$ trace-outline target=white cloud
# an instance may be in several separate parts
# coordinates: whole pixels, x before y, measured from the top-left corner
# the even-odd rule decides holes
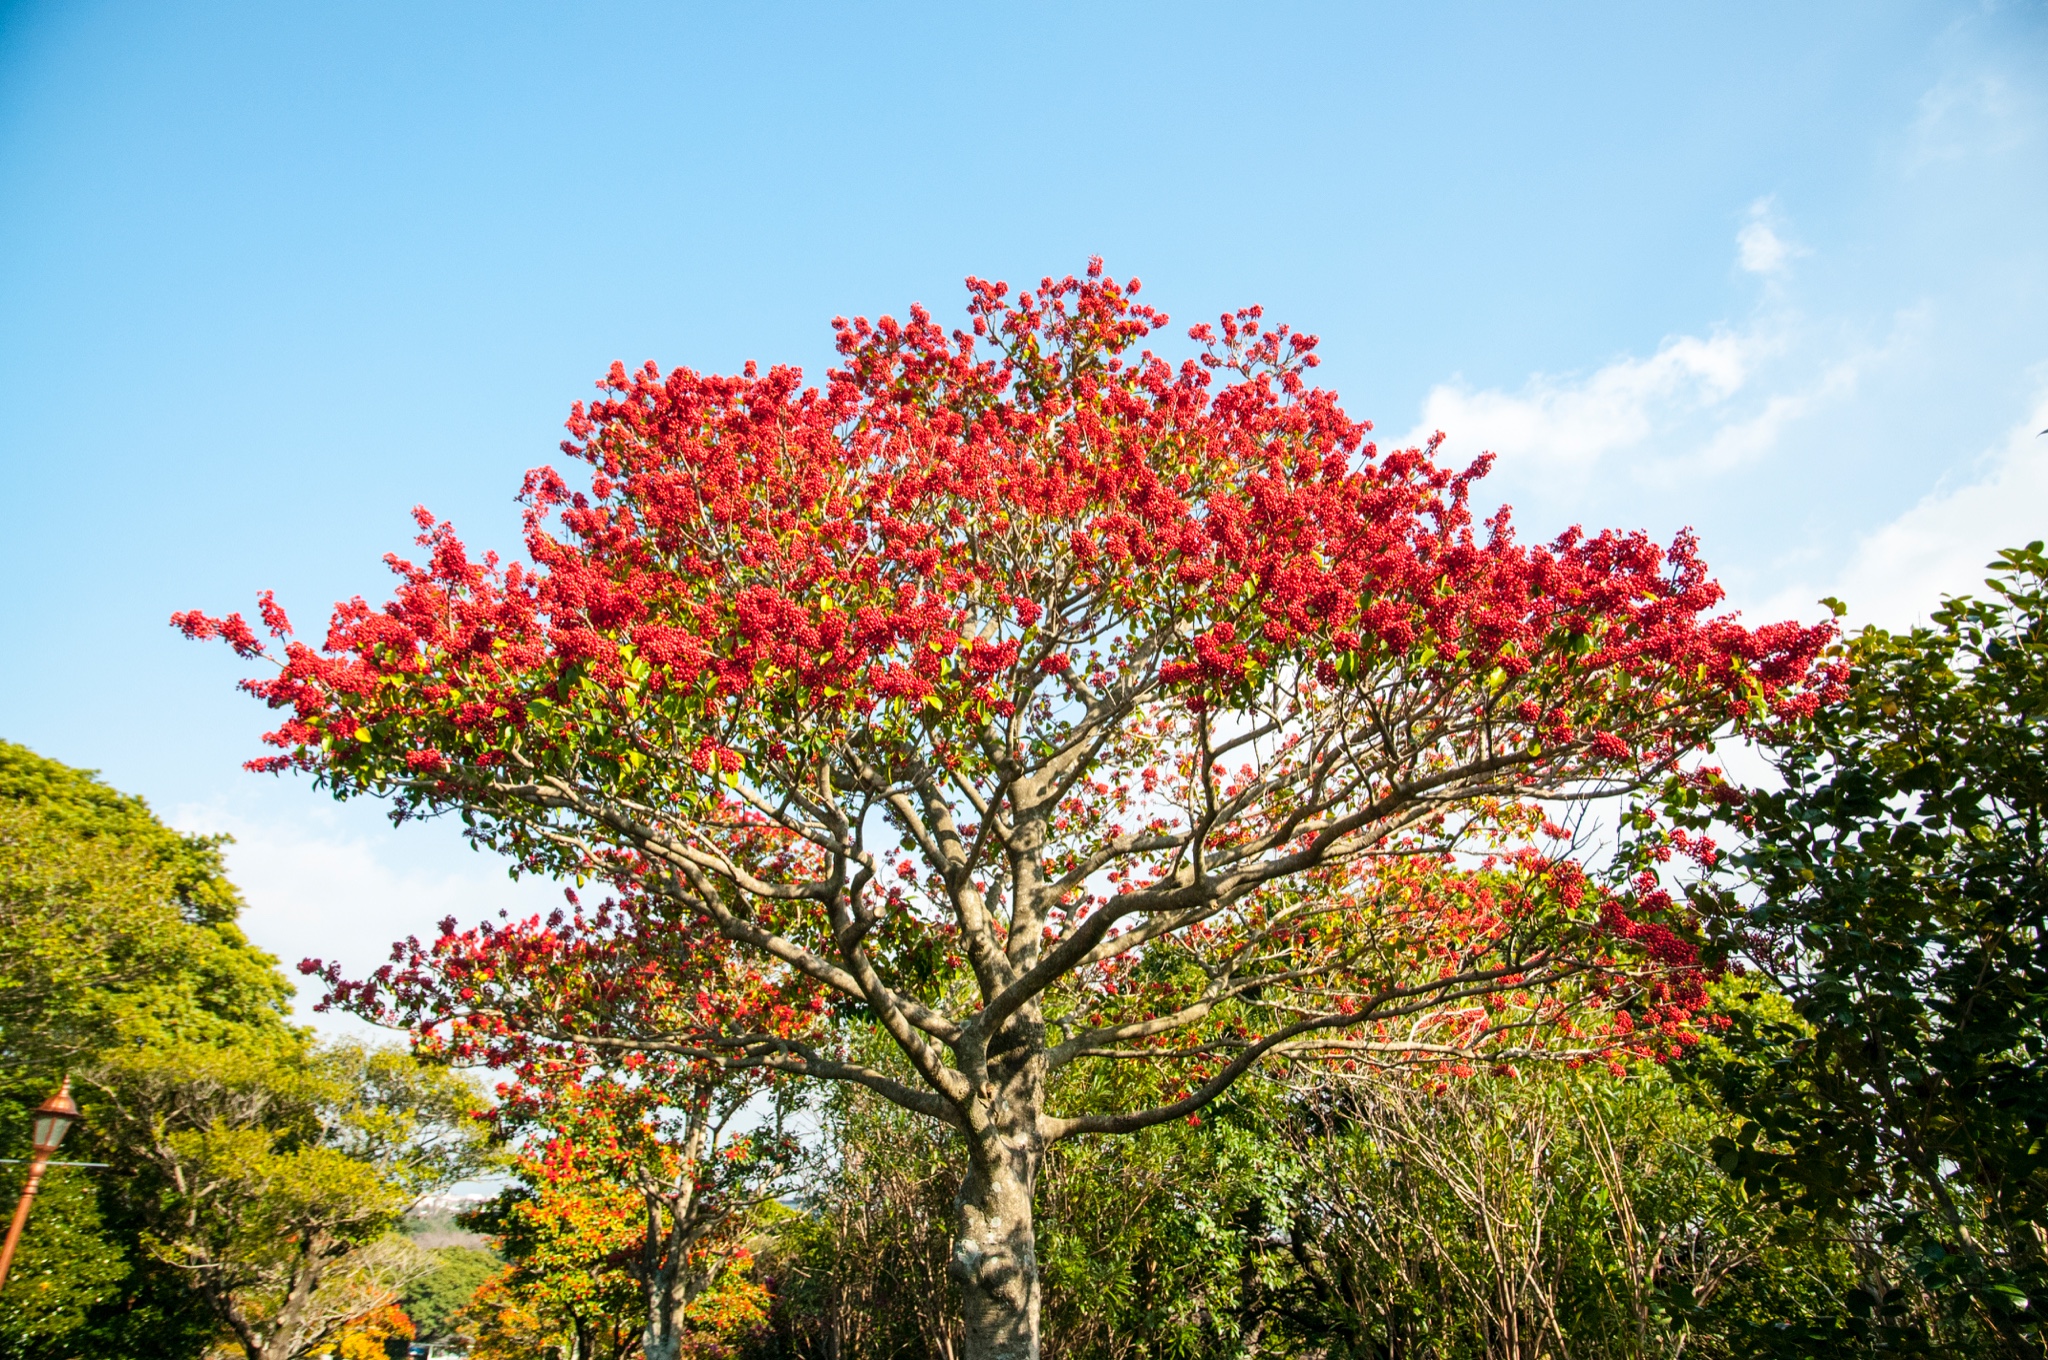
[[[1875,355],[1863,354],[1815,368],[1815,356],[1795,354],[1796,320],[1779,306],[1742,329],[1668,338],[1650,358],[1623,356],[1585,376],[1533,374],[1519,392],[1472,389],[1455,380],[1435,387],[1426,398],[1420,421],[1405,442],[1420,443],[1438,429],[1453,435],[1460,450],[1486,448],[1548,473],[1586,473],[1613,454],[1636,454],[1635,475],[1667,479],[1675,470],[1720,472],[1751,462],[1773,449],[1786,426],[1854,390],[1860,369]],[[1776,228],[1773,198],[1755,199],[1736,238],[1738,264],[1745,271],[1765,277],[1772,299],[1793,258],[1810,253]]]
[[[1633,480],[1666,483],[1678,476],[1723,473],[1755,462],[1773,451],[1788,427],[1854,392],[1864,368],[1882,359],[1913,330],[1917,318],[1908,312],[1897,319],[1898,334],[1884,347],[1866,347],[1817,368],[1811,356],[1798,354],[1791,327],[1766,323],[1741,331],[1669,339],[1649,358],[1622,357],[1584,377],[1534,374],[1518,393],[1440,383],[1426,397],[1421,419],[1403,443],[1421,443],[1437,430],[1448,432],[1460,454],[1485,448],[1512,459],[1519,469],[1584,477],[1605,461],[1627,455]]]
[[[1775,447],[1784,427],[1833,400],[1849,395],[1855,388],[1864,359],[1853,359],[1832,364],[1802,389],[1771,396],[1756,414],[1724,424],[1713,433],[1692,463],[1702,471],[1722,472],[1753,462]]]
[[[1905,513],[1862,539],[1830,588],[1786,589],[1756,617],[1813,616],[1812,600],[1831,592],[1850,607],[1849,623],[1904,627],[1925,619],[1944,594],[1978,593],[1996,551],[2048,536],[2048,438],[2038,433],[2048,426],[2048,394],[2044,394],[2027,417],[1978,463],[1983,475],[1968,483],[1937,488]]]
[[[387,960],[392,943],[410,935],[432,936],[440,919],[451,914],[467,924],[508,910],[518,915],[549,911],[562,903],[559,886],[535,880],[510,881],[497,857],[471,854],[450,828],[438,826],[356,831],[349,823],[369,819],[334,810],[302,789],[303,801],[293,800],[288,813],[215,804],[180,807],[168,819],[181,830],[230,833],[235,839],[226,852],[229,873],[249,904],[240,922],[254,944],[278,955],[287,973],[299,982],[299,1016],[332,1033],[365,1033],[369,1028],[337,1016],[315,1017],[309,1008],[319,1000],[319,987],[298,978],[296,964],[308,956],[340,962],[350,976],[361,977]]]
[[[1774,274],[1783,268],[1791,249],[1769,225],[1760,221],[1753,221],[1743,227],[1737,236],[1740,266],[1749,273]]]
[[[1907,165],[1912,168],[2002,153],[2018,148],[2030,138],[2030,102],[1999,76],[1988,75],[1942,80],[1922,95],[1908,138]]]
[[[1749,210],[1749,219],[1737,234],[1738,264],[1746,272],[1767,276],[1783,275],[1792,259],[1810,253],[1805,248],[1785,239],[1774,226],[1773,199],[1767,196],[1752,203]]]
[[[1435,430],[1453,431],[1461,447],[1482,447],[1557,469],[1584,471],[1608,455],[1637,447],[1674,420],[1719,406],[1744,388],[1760,361],[1777,347],[1773,337],[1754,332],[1669,339],[1648,359],[1623,357],[1580,379],[1535,374],[1518,394],[1495,389],[1474,391],[1454,382],[1436,386],[1425,400],[1421,421],[1408,442],[1424,441]]]

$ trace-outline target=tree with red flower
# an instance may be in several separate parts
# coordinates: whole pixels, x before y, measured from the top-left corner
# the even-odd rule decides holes
[[[1661,777],[1731,724],[1825,701],[1838,678],[1819,660],[1832,631],[1729,619],[1691,538],[1569,530],[1545,545],[1518,540],[1504,511],[1478,522],[1470,498],[1488,462],[1446,469],[1436,447],[1383,449],[1310,377],[1317,342],[1246,309],[1189,332],[1200,352],[1176,365],[1144,345],[1168,320],[1096,266],[1029,291],[970,279],[967,327],[948,334],[927,314],[836,323],[842,364],[817,388],[786,367],[727,376],[617,366],[571,415],[564,449],[588,480],[543,467],[525,480],[526,563],[473,558],[449,525],[418,511],[425,561],[389,560],[400,584],[387,605],[341,604],[320,647],[303,644],[265,595],[278,670],[248,687],[284,715],[262,769],[307,769],[338,796],[379,795],[402,817],[454,809],[472,837],[526,871],[608,881],[627,890],[609,933],[622,977],[652,957],[648,937],[717,938],[747,965],[735,996],[706,985],[685,1017],[642,1026],[594,1011],[606,1045],[863,1086],[955,1129],[963,1163],[952,1265],[974,1360],[1038,1354],[1032,1184],[1048,1143],[1188,1117],[1261,1062],[1464,1063],[1669,1049],[1700,997],[1683,925],[1600,885],[1541,831],[1540,803],[1616,796]],[[1179,1096],[1145,1110],[1062,1109],[1063,1073],[1128,1060],[1171,1065]],[[902,1060],[879,1065],[805,1027],[807,1013],[877,1026]],[[273,651],[242,618],[182,614],[174,622],[253,657]]]

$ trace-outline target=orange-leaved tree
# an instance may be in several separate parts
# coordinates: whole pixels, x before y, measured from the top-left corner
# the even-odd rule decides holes
[[[864,1086],[956,1130],[962,1165],[952,1262],[972,1360],[1036,1356],[1039,1300],[1031,1189],[1048,1143],[1187,1117],[1262,1060],[1461,1063],[1669,1048],[1701,997],[1684,926],[1653,887],[1601,886],[1538,805],[1621,794],[1667,774],[1729,725],[1827,699],[1829,629],[1736,623],[1686,534],[1662,547],[1641,533],[1567,531],[1544,545],[1517,540],[1505,511],[1478,522],[1470,498],[1487,460],[1454,472],[1429,447],[1382,450],[1309,376],[1316,342],[1245,309],[1189,332],[1197,350],[1178,365],[1142,347],[1168,320],[1096,266],[1030,291],[970,279],[967,328],[948,334],[927,314],[836,323],[842,364],[812,389],[789,367],[724,376],[614,366],[593,403],[573,407],[563,448],[587,480],[542,467],[524,483],[527,562],[472,557],[449,526],[420,510],[424,562],[389,559],[401,582],[388,605],[341,604],[320,647],[303,644],[267,595],[268,644],[239,616],[179,615],[177,625],[279,665],[248,687],[285,715],[259,768],[307,770],[338,796],[386,797],[399,817],[459,811],[469,836],[528,871],[612,882],[626,891],[603,935],[633,977],[677,937],[715,937],[747,964],[738,996],[666,979],[690,1004],[647,1013],[592,993],[549,1001],[564,1038]],[[1135,1060],[1172,1066],[1180,1094],[1148,1109],[1061,1108],[1062,1070]],[[886,1033],[901,1061],[875,1063],[805,1027],[817,1002]],[[359,1006],[407,980],[389,973],[349,996]]]
[[[712,1351],[761,1289],[745,1278],[751,1259],[742,1242],[754,1215],[794,1148],[765,1127],[728,1135],[727,1124],[751,1093],[740,1082],[707,1080],[703,1070],[679,1088],[642,1066],[632,1080],[562,1071],[560,1083],[541,1085],[528,1065],[521,1084],[504,1087],[497,1117],[520,1143],[513,1165],[518,1182],[467,1221],[492,1233],[511,1264],[494,1289],[502,1302],[554,1321],[570,1334],[579,1357],[637,1354],[648,1360],[675,1360]]]
[[[757,1074],[723,1072],[716,1063],[627,1054],[616,1072],[556,1053],[541,1058],[529,1052],[514,1081],[501,1086],[496,1117],[504,1132],[524,1143],[516,1164],[524,1191],[512,1191],[501,1207],[499,1230],[524,1275],[539,1279],[561,1273],[563,1253],[581,1242],[592,1280],[609,1271],[633,1280],[642,1304],[640,1350],[644,1360],[681,1360],[691,1339],[696,1304],[749,1258],[741,1242],[755,1222],[755,1212],[781,1185],[796,1156],[796,1143],[749,1105],[763,1093]]]

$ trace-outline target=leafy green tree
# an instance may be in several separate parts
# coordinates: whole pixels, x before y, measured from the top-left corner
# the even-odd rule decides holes
[[[0,1068],[53,1084],[65,1065],[111,1044],[146,1042],[173,1032],[188,1041],[220,1041],[228,1031],[252,1026],[268,1034],[284,1033],[291,986],[270,955],[250,947],[233,920],[240,899],[220,871],[220,838],[182,837],[153,820],[142,801],[117,794],[89,776],[0,741]]]
[[[1673,788],[1674,841],[1700,850],[1696,834],[1710,828],[1736,842],[1693,896],[1720,922],[1727,943],[1790,1001],[1790,1015],[1742,1011],[1709,1075],[1742,1126],[1718,1148],[1722,1164],[1748,1187],[1858,1244],[1868,1276],[1847,1314],[1821,1329],[1854,1350],[2042,1356],[2048,1289],[2048,882],[2044,876],[2044,818],[2048,818],[2048,561],[2039,542],[1999,555],[1986,598],[1951,597],[1926,626],[1899,633],[1867,628],[1846,647],[1853,670],[1848,701],[1772,727],[1764,745],[1780,785],[1742,792],[1707,778]]]
[[[12,1266],[4,1306],[0,1306],[0,1354],[63,1354],[88,1330],[100,1305],[117,1297],[134,1268],[122,1243],[106,1230],[91,1172],[55,1166],[50,1170],[38,1194],[32,1232],[26,1235]],[[18,1165],[4,1168],[8,1173],[0,1182],[0,1212],[11,1211],[23,1184],[25,1168]],[[26,1150],[26,1139],[8,1138],[8,1147]]]
[[[481,1247],[454,1245],[429,1249],[432,1269],[405,1289],[402,1308],[415,1325],[418,1338],[430,1341],[448,1341],[456,1337],[455,1318],[471,1301],[487,1279],[500,1270],[504,1263],[496,1253]]]
[[[241,901],[221,871],[221,838],[185,837],[156,821],[142,801],[119,793],[90,775],[0,740],[0,1156],[24,1157],[29,1143],[27,1109],[48,1094],[66,1070],[82,1071],[108,1053],[166,1042],[262,1047],[290,1039],[286,1008],[292,989],[270,956],[250,947],[233,921]],[[47,1181],[0,1307],[0,1356],[166,1359],[199,1354],[216,1328],[212,1315],[177,1275],[141,1249],[142,1219],[120,1172],[57,1169]],[[98,1134],[101,1110],[91,1089],[80,1088],[88,1119],[66,1148],[77,1160],[115,1160]]]
[[[92,773],[42,757],[22,746],[0,739],[0,799],[33,810],[54,829],[128,848],[168,875],[172,900],[186,920],[216,926],[233,922],[242,907],[241,897],[226,876],[221,853],[229,837],[181,834],[159,821],[141,798],[117,792]]]
[[[482,1164],[482,1129],[472,1118],[477,1096],[458,1076],[399,1054],[346,1045],[314,1048],[300,1044],[274,1051],[168,1044],[107,1055],[88,1072],[104,1104],[105,1138],[139,1175],[135,1195],[144,1205],[144,1244],[152,1256],[181,1273],[251,1360],[289,1360],[330,1335],[351,1318],[396,1298],[406,1285],[431,1268],[423,1252],[393,1230],[420,1196],[473,1174]]]

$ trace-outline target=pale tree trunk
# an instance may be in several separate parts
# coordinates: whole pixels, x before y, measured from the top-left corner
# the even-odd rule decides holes
[[[957,1287],[964,1324],[964,1360],[1039,1360],[1040,1287],[1033,1215],[1035,1180],[1044,1155],[1036,1099],[1026,1099],[1008,1112],[1013,1116],[978,1139],[969,1135],[970,1165],[955,1199],[955,1237],[948,1272]]]
[[[301,1335],[302,1325],[319,1286],[329,1243],[323,1235],[314,1235],[301,1244],[299,1258],[294,1267],[284,1303],[266,1328],[255,1324],[231,1290],[207,1290],[216,1311],[240,1344],[248,1360],[286,1360],[306,1338]]]
[[[711,1114],[709,1090],[699,1090],[697,1104],[691,1108],[680,1154],[683,1170],[678,1182],[642,1184],[648,1222],[642,1244],[641,1282],[647,1307],[642,1338],[643,1360],[679,1360],[685,1340],[685,1314],[690,1303],[709,1285],[712,1272],[692,1268],[690,1254],[718,1215],[703,1199],[697,1178],[723,1121]]]
[[[686,1257],[694,1234],[686,1235],[680,1222],[669,1236],[666,1251],[660,1261],[652,1263],[643,1281],[647,1312],[641,1347],[645,1360],[680,1360],[685,1338],[684,1319],[688,1306],[702,1290],[705,1280],[699,1272],[688,1269]],[[662,1213],[656,1197],[649,1196],[650,1238],[658,1231]]]

